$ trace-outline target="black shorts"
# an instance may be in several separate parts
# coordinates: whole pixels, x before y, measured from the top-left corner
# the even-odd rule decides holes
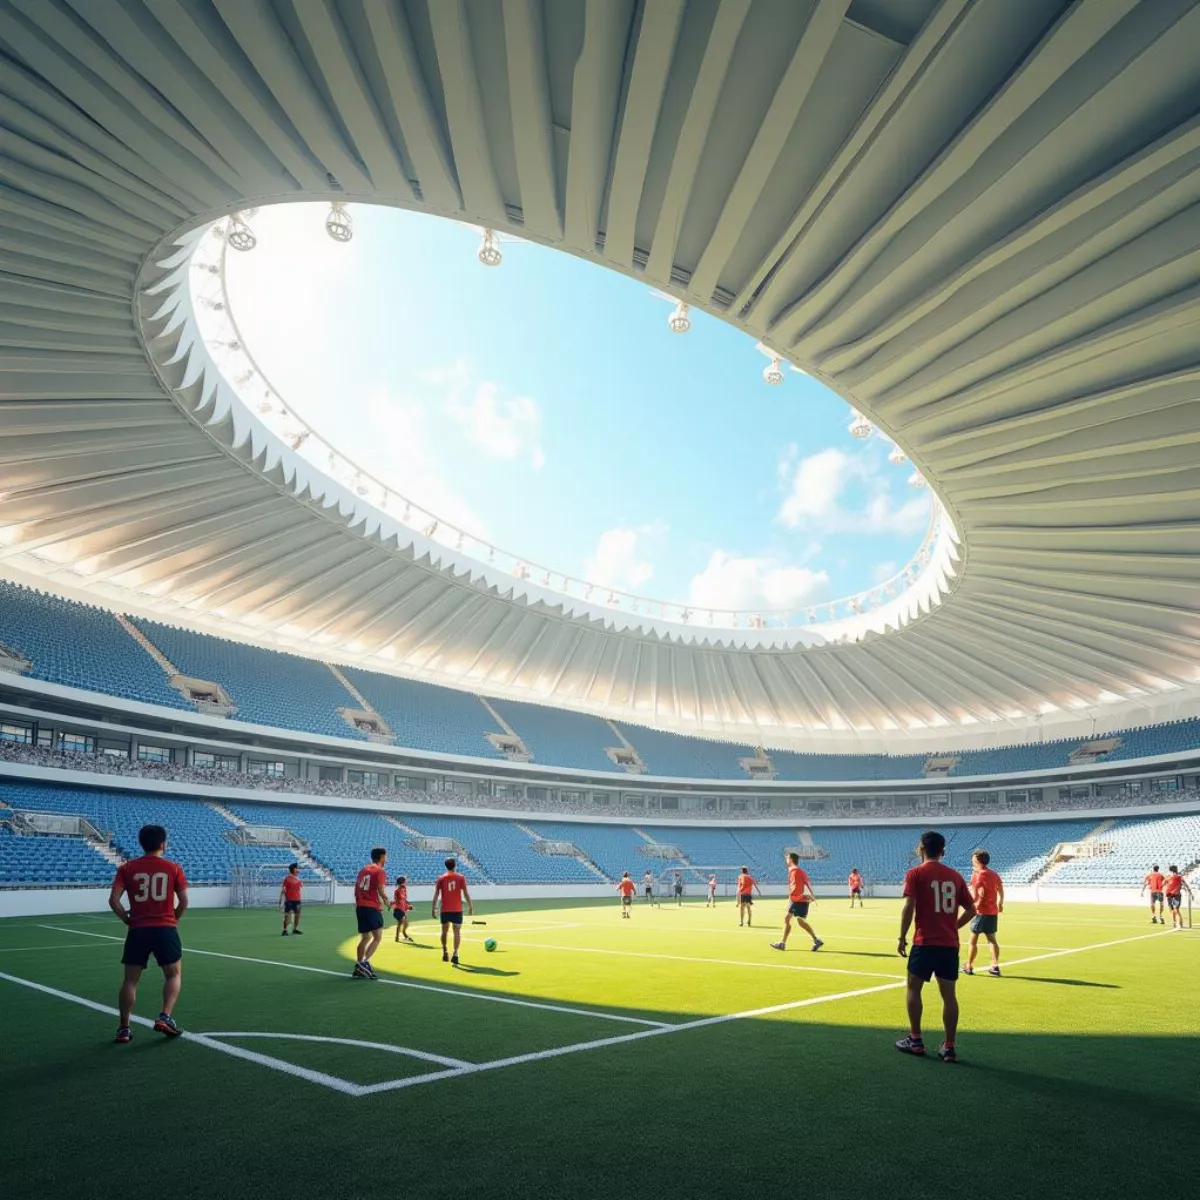
[[[753,905],[753,899],[750,894],[738,894],[738,900],[739,904]]]
[[[453,912],[442,911],[440,917],[442,924],[448,924],[461,925],[463,921],[463,915],[461,911]]]
[[[644,895],[649,898],[653,896],[653,887],[644,887]]]
[[[861,896],[862,893],[861,888],[853,888],[850,892],[850,896]]]
[[[629,906],[632,901],[632,896],[625,895],[621,897],[623,906]]]
[[[301,901],[297,900],[284,900],[284,913],[299,913],[301,909]]]
[[[927,983],[935,975],[942,980],[956,980],[959,973],[959,949],[955,947],[931,946],[915,946],[910,950],[907,962],[908,974],[916,976]]]
[[[810,902],[794,901],[789,901],[788,914],[796,917],[802,919],[806,918],[809,912]]]
[[[998,916],[994,914],[977,914],[971,922],[970,929],[973,934],[996,934],[998,927]]]
[[[407,917],[409,911],[397,907],[393,909],[393,915],[396,923],[400,925]]]
[[[121,963],[143,968],[147,966],[151,953],[160,967],[181,961],[182,947],[177,927],[157,926],[153,927],[131,928],[127,931]]]
[[[1164,895],[1162,891],[1150,891],[1150,903],[1163,903]]]
[[[1173,910],[1177,910],[1181,908],[1182,895],[1178,893],[1166,896],[1166,902],[1169,909]]]
[[[682,885],[676,885],[674,888],[674,895],[679,896],[683,894],[683,889]]]
[[[383,918],[381,909],[365,906],[356,906],[357,927],[359,933],[368,933],[383,928]]]

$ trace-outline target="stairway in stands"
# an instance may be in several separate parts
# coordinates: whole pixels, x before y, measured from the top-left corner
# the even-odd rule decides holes
[[[334,873],[327,867],[316,859],[301,845],[297,844],[291,848],[291,852],[302,868],[306,868],[325,880],[336,883]],[[205,801],[206,806],[218,814],[233,825],[241,827],[250,824],[223,805],[214,801]]]
[[[613,882],[591,859],[576,846],[576,853],[574,859],[593,874],[600,880],[606,883]],[[542,836],[528,826],[515,820],[513,824],[535,842],[544,840]]]
[[[489,884],[493,882],[477,861],[471,858],[469,850],[459,842],[458,844],[461,848],[457,856],[460,866],[468,867],[477,874],[483,883]],[[423,838],[429,836],[421,833],[394,816],[384,813],[377,813],[383,820],[402,830],[409,838]]]
[[[172,678],[181,674],[175,666],[154,644],[148,637],[121,613],[114,613],[113,615],[118,624],[141,646],[160,667],[168,678]]]

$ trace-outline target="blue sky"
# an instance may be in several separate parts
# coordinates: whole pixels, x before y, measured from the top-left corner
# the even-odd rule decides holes
[[[696,312],[688,335],[671,335],[665,321],[672,307],[640,282],[543,247],[506,241],[502,266],[487,270],[477,260],[478,233],[467,227],[417,214],[354,206],[355,240],[339,246],[324,234],[325,205],[292,205],[263,210],[252,219],[259,243],[252,254],[229,254],[229,295],[247,344],[278,390],[317,431],[357,463],[443,519],[552,569],[665,600],[715,607],[794,608],[868,587],[908,561],[928,521],[928,496],[905,486],[911,467],[888,464],[885,439],[852,440],[847,404],[806,376],[787,370],[785,385],[770,389],[761,378],[766,361],[750,338],[718,320]]]

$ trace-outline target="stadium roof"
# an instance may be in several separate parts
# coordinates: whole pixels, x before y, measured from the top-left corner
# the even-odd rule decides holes
[[[1200,118],[1200,6],[1192,0],[1037,0],[724,0],[716,5],[598,0],[374,4],[58,0],[0,4],[0,570],[185,623],[501,693],[714,733],[870,741],[963,736],[1092,717],[1105,728],[1195,711],[1200,677],[1200,401]],[[878,630],[833,644],[805,631],[723,631],[621,618],[459,562],[416,532],[371,518],[335,482],[305,479],[264,432],[240,426],[211,373],[199,374],[182,325],[160,289],[196,231],[229,212],[296,198],[402,205],[517,234],[635,275],[735,324],[836,390],[900,444],[940,497],[961,542],[938,590]]]

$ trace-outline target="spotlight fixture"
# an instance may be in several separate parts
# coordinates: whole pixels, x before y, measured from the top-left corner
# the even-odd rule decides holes
[[[897,445],[893,444],[892,448],[888,456],[888,461],[894,465],[901,465],[907,461],[907,457],[903,450]]]
[[[339,243],[347,243],[352,239],[353,235],[352,219],[347,211],[344,203],[340,201],[332,201],[329,213],[325,222],[325,229],[330,238]]]
[[[251,228],[239,213],[235,213],[230,216],[226,232],[226,241],[231,248],[243,252],[247,252],[254,249],[257,243],[257,239]]]
[[[690,309],[688,304],[680,301],[666,320],[671,333],[680,334],[686,334],[691,328],[691,322],[689,314]]]
[[[873,426],[865,417],[856,410],[851,409],[851,422],[847,430],[854,439],[864,440],[870,437],[873,431]]]
[[[764,380],[768,386],[780,386],[784,381],[784,376],[781,367],[781,358],[776,355],[762,372]]]
[[[920,489],[926,487],[926,481],[923,475],[918,471],[914,471],[909,477],[907,482],[909,486],[915,489]]]
[[[502,262],[503,258],[497,234],[491,228],[484,228],[481,243],[477,255],[479,262],[486,267],[498,267]]]

